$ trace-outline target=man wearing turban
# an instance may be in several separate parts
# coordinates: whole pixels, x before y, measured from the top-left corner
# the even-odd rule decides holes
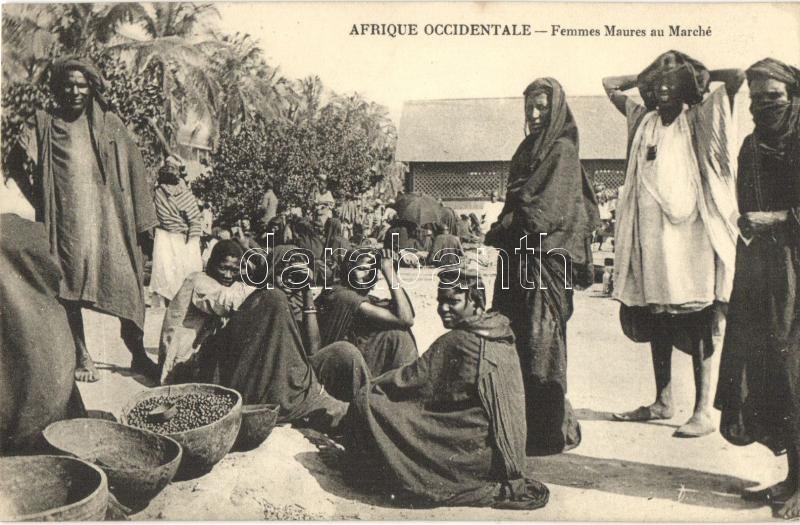
[[[691,418],[674,432],[676,437],[699,437],[713,432],[710,397],[712,332],[715,311],[728,302],[733,278],[736,236],[735,159],[731,101],[745,77],[740,70],[710,71],[694,59],[674,50],[661,55],[638,76],[613,77],[602,80],[611,102],[628,118],[629,139],[626,179],[618,201],[615,247],[614,298],[621,302],[620,317],[624,333],[635,342],[650,342],[656,385],[656,402],[615,416],[618,421],[641,421],[673,418],[674,409],[671,391],[671,357],[674,346],[692,355],[696,388],[695,405]],[[623,91],[637,86],[644,105],[625,95]],[[726,85],[708,93],[712,81],[722,81]]]
[[[786,480],[764,490],[744,493],[747,499],[778,504],[778,516],[790,519],[800,518],[800,344],[800,330],[797,281],[800,274],[800,106],[800,70],[768,57],[752,65],[747,72],[755,131],[745,139],[740,152],[737,184],[741,234],[736,253],[736,268],[721,361],[715,405],[721,412],[721,433],[731,444],[742,445],[758,442],[768,447],[776,454],[787,453],[789,472]]]
[[[77,358],[75,377],[82,381],[97,381],[97,371],[86,346],[81,308],[89,308],[118,317],[121,322],[121,336],[132,355],[132,370],[148,375],[156,374],[156,366],[146,355],[143,343],[144,299],[142,284],[143,269],[140,237],[158,224],[152,195],[142,158],[132,136],[117,115],[110,111],[104,95],[105,83],[97,68],[85,60],[69,58],[56,61],[50,69],[50,87],[57,106],[52,112],[37,111],[34,124],[24,132],[11,160],[10,171],[36,210],[36,220],[45,224],[51,251],[58,259],[63,276],[58,296],[65,306],[76,347]],[[35,165],[33,180],[27,179],[22,168],[26,159]]]

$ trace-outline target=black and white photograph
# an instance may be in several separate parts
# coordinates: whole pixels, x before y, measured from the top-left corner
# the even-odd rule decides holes
[[[469,521],[756,522],[800,520],[800,3],[411,2],[405,1],[2,3],[0,219],[0,521]]]

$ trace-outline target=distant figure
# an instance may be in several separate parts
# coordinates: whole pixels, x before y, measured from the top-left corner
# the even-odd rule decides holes
[[[260,209],[262,213],[261,220],[261,228],[266,227],[277,214],[278,206],[279,202],[277,197],[273,190],[273,183],[269,180],[264,183],[265,191],[260,205]]]
[[[25,130],[9,161],[9,172],[36,210],[36,220],[45,224],[52,254],[57,254],[62,275],[59,296],[65,306],[77,353],[75,375],[78,381],[97,381],[98,374],[86,345],[81,309],[87,307],[118,317],[121,324],[121,336],[132,356],[131,369],[153,378],[158,371],[146,353],[143,345],[144,307],[142,246],[152,235],[152,230],[158,223],[146,169],[134,137],[117,115],[110,112],[104,95],[106,84],[97,68],[87,61],[71,58],[55,61],[50,70],[50,88],[58,105],[53,113],[37,112],[35,126]],[[35,165],[34,179],[29,181],[22,164],[27,159]]]
[[[704,65],[681,52],[670,51],[661,55],[638,76],[607,78],[602,82],[614,106],[629,118],[629,153],[625,185],[618,202],[615,246],[614,298],[621,303],[621,322],[624,333],[635,342],[650,342],[656,387],[656,401],[613,417],[622,421],[642,421],[673,418],[674,410],[671,389],[671,358],[674,346],[692,356],[695,373],[695,402],[692,416],[673,433],[677,437],[699,437],[713,432],[710,391],[713,324],[716,306],[728,303],[733,280],[737,228],[734,222],[737,211],[734,168],[730,147],[734,140],[731,114],[732,100],[745,78],[740,70],[709,71]],[[622,92],[637,86],[645,104],[641,105]],[[725,81],[725,86],[706,95],[710,81]]]
[[[202,270],[202,259],[200,249],[200,238],[202,231],[202,217],[193,194],[179,176],[180,161],[172,156],[165,163],[159,171],[159,177],[154,200],[159,223],[155,237],[153,251],[153,266],[150,284],[150,290],[162,296],[167,306],[180,288],[187,275]]]
[[[492,223],[497,221],[505,205],[505,203],[500,199],[498,190],[493,190],[490,194],[490,201],[484,204],[483,212],[484,218],[481,229],[484,234],[488,232]]]
[[[460,265],[464,253],[460,239],[454,235],[451,234],[448,225],[444,223],[440,223],[436,227],[437,232],[428,255],[427,263],[438,268],[443,266]]]

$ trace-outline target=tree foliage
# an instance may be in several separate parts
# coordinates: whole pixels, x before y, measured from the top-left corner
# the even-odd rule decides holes
[[[21,130],[36,111],[52,104],[46,85],[47,66],[55,58],[66,55],[89,57],[99,66],[110,85],[108,97],[112,107],[135,134],[151,173],[163,161],[163,147],[155,128],[174,146],[178,128],[190,116],[210,117],[217,140],[210,177],[195,182],[197,195],[215,205],[224,224],[246,217],[256,218],[265,182],[270,179],[284,205],[308,207],[315,194],[319,175],[324,173],[338,198],[376,187],[391,170],[396,134],[384,108],[355,94],[345,96],[330,92],[316,75],[293,81],[280,76],[278,68],[266,63],[257,42],[248,35],[218,33],[211,22],[219,15],[212,4],[182,2],[133,4],[55,4],[4,6],[3,26],[2,152],[4,165],[11,147],[16,144]]]

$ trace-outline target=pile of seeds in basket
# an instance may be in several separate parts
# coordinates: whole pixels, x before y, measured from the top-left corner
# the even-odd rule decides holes
[[[223,394],[207,393],[188,394],[152,397],[137,403],[128,415],[128,424],[162,434],[180,432],[207,425],[225,416],[233,407],[236,401],[233,396]],[[177,410],[176,414],[167,421],[155,421],[148,417],[148,412],[163,404],[173,404]]]

